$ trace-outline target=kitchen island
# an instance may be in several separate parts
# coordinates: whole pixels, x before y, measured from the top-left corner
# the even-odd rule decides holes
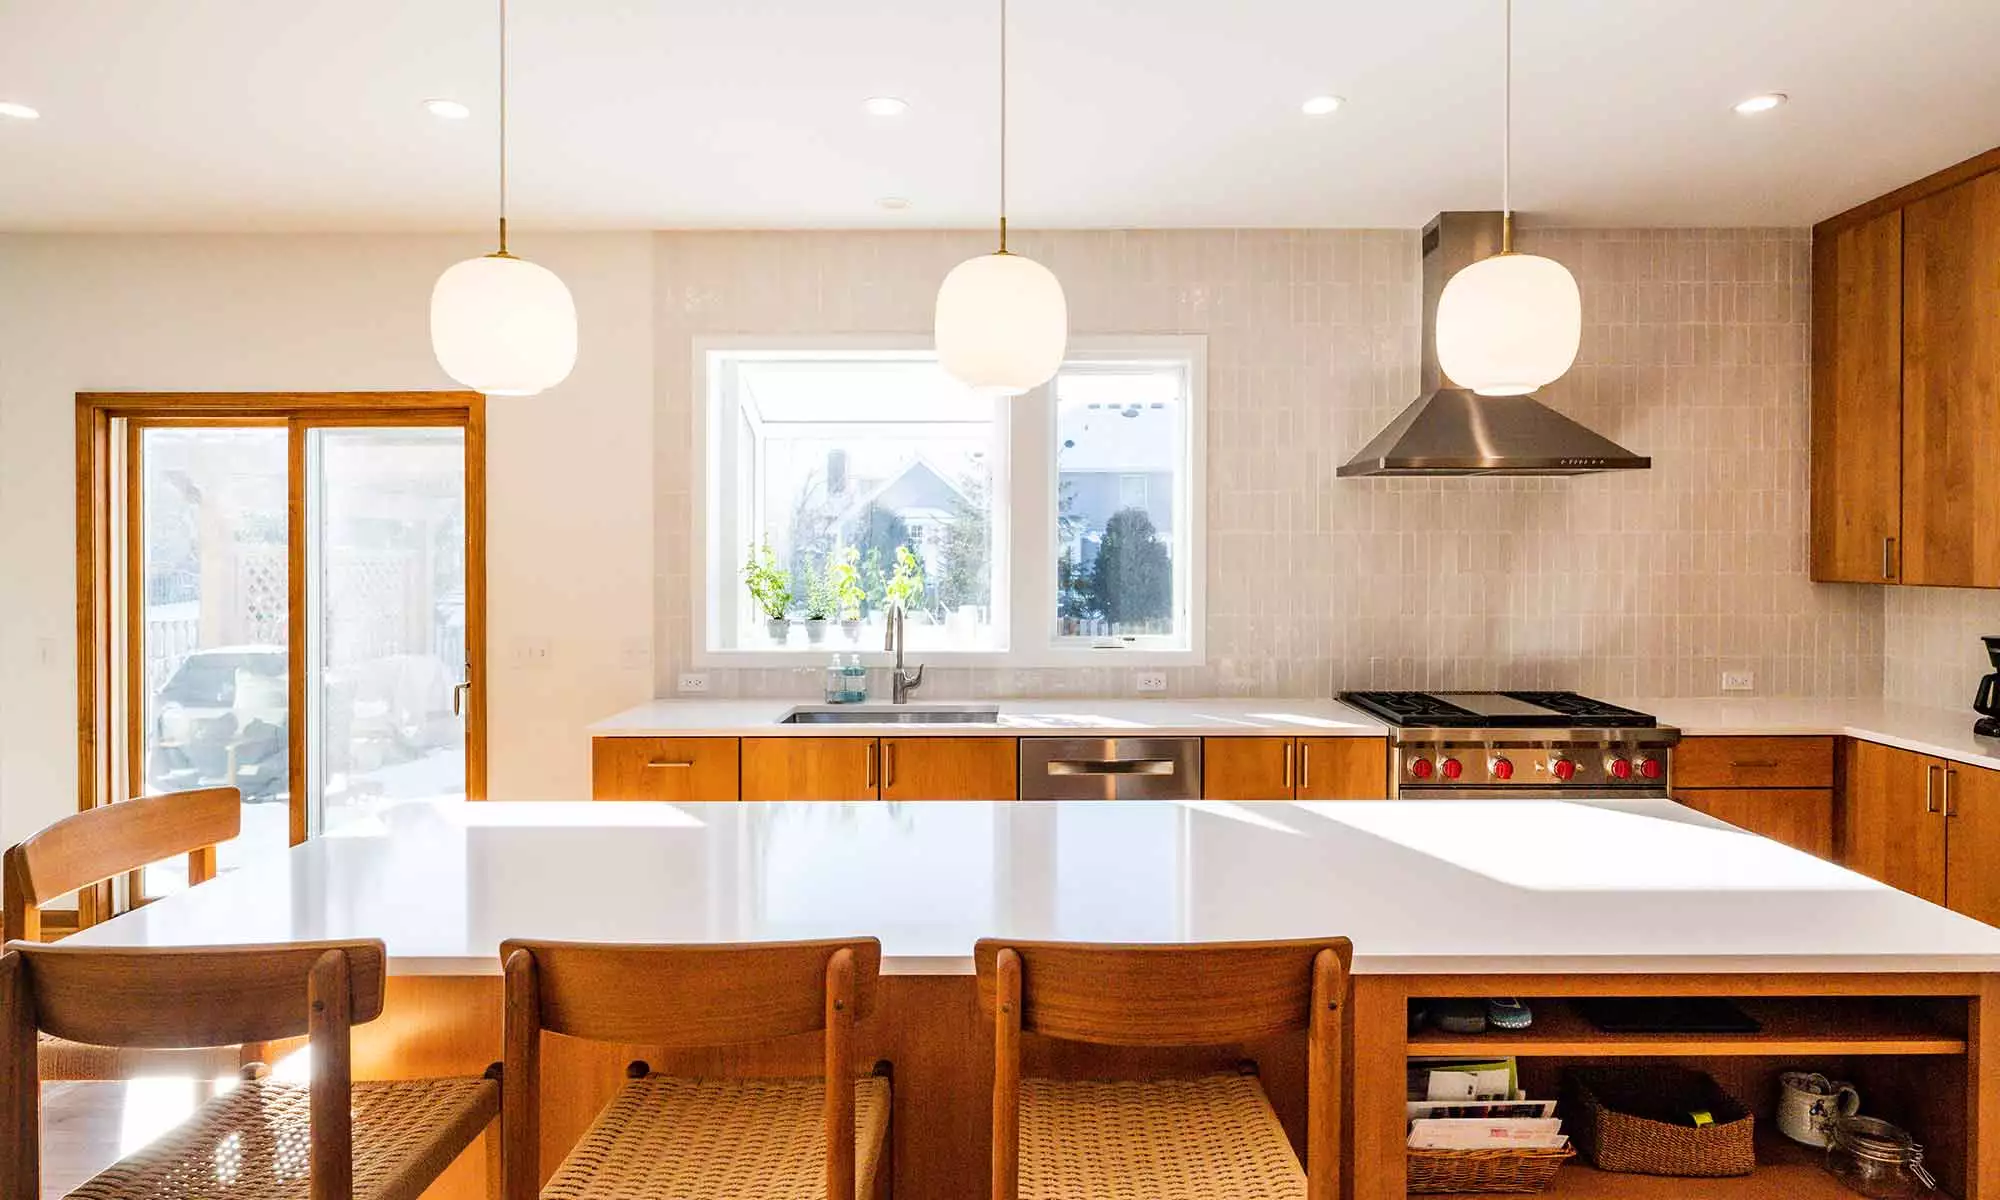
[[[733,941],[871,934],[883,940],[885,983],[861,1051],[894,1067],[894,1184],[899,1197],[972,1197],[984,1191],[990,1062],[970,980],[972,944],[981,936],[1117,941],[1204,941],[1346,935],[1355,942],[1349,1149],[1356,1198],[1402,1196],[1405,1054],[1520,1055],[1524,1084],[1546,1094],[1564,1063],[1662,1057],[1692,1062],[1763,1111],[1777,1070],[1803,1066],[1856,1082],[1872,1110],[1915,1128],[1949,1192],[1997,1200],[2000,1190],[2000,931],[1665,801],[1200,803],[741,804],[411,804],[76,935],[79,944],[163,945],[379,936],[388,942],[391,978],[386,1015],[356,1032],[356,1074],[389,1077],[475,1071],[500,1055],[499,942],[507,936],[645,941]],[[678,1055],[556,1041],[545,1055],[544,1167],[551,1169],[636,1056],[675,1072],[809,1072],[811,1044]],[[1296,1038],[1194,1054],[1086,1053],[1056,1044],[1029,1047],[1029,1069],[1065,1073],[1217,1067],[1254,1057],[1295,1140],[1303,1119],[1303,1046]],[[1764,1024],[1760,1034],[1604,1034],[1579,1019],[1567,997],[1680,993],[1735,997]],[[1694,1186],[1565,1167],[1552,1195],[1830,1198],[1844,1193],[1799,1155],[1772,1150],[1757,1175]],[[1529,1031],[1462,1036],[1406,1030],[1410,999],[1503,995],[1529,997],[1539,1016]],[[477,1195],[485,1164],[470,1154],[439,1189]]]

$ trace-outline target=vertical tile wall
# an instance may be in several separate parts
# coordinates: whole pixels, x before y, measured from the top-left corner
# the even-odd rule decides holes
[[[2000,635],[2000,592],[1985,590],[1903,587],[1889,587],[1885,591],[1885,696],[1888,700],[1965,710],[1969,707],[1981,677],[1993,670],[1980,638]]]
[[[1524,240],[1524,248],[1561,257],[1579,276],[1587,323],[1579,364],[1545,396],[1556,407],[1656,460],[1653,471],[1568,479],[1335,480],[1335,468],[1417,394],[1419,276],[1415,231],[1213,231],[1026,232],[1014,240],[1063,278],[1077,333],[1205,333],[1209,358],[1207,665],[1169,672],[1176,695],[1322,695],[1346,686],[1570,687],[1617,697],[1716,692],[1721,670],[1753,670],[1763,694],[1877,695],[1883,683],[1881,591],[1806,580],[1809,242],[1804,231],[1557,231]],[[665,233],[655,236],[659,574],[656,684],[663,696],[691,659],[689,504],[700,456],[692,444],[691,339],[702,334],[927,333],[937,281],[955,262],[988,246],[983,233]],[[929,695],[1120,694],[1131,691],[1123,670],[935,670]],[[785,669],[713,672],[718,695],[812,694],[817,676]]]

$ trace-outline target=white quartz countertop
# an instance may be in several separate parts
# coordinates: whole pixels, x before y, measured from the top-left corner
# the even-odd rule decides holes
[[[2000,971],[2000,931],[1665,801],[1574,802],[1485,800],[1262,803],[613,804],[416,801],[73,935],[68,945],[157,946],[382,937],[393,974],[497,975],[504,937],[710,943],[874,934],[892,974],[968,974],[974,941],[985,936],[1128,942],[1207,941],[1348,935],[1359,973],[1736,972]]]
[[[1971,712],[1891,703],[1875,699],[1825,699],[1785,697],[1622,699],[1615,702],[1651,714],[1689,736],[1760,735],[1819,735],[1852,737],[1985,768],[2000,769],[2000,740],[1973,736],[1972,727],[1977,716]]]
[[[1103,699],[1081,698],[976,700],[915,697],[903,709],[998,709],[997,731],[1003,734],[1094,736],[1252,735],[1381,736],[1387,731],[1383,724],[1333,699]],[[664,699],[652,701],[593,724],[588,731],[596,736],[833,736],[894,730],[900,736],[973,736],[997,730],[993,724],[948,723],[907,725],[885,721],[833,725],[780,723],[792,710],[836,707],[799,699],[725,700]],[[896,705],[874,703],[839,707],[845,712],[895,714]]]

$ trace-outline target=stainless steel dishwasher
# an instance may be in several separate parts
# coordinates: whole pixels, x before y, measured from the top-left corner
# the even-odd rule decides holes
[[[1019,745],[1019,793],[1022,800],[1091,799],[1199,799],[1201,790],[1201,744],[1199,738],[1049,738],[1023,737]]]

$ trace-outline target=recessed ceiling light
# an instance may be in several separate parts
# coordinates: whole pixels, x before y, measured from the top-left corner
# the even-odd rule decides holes
[[[1734,105],[1734,111],[1741,115],[1754,115],[1774,110],[1787,102],[1788,95],[1778,92],[1772,92],[1753,96]]]
[[[1334,113],[1344,104],[1343,98],[1335,95],[1319,95],[1306,100],[1301,107],[1303,113],[1310,116],[1322,116]]]
[[[40,114],[38,110],[28,105],[16,102],[6,101],[0,101],[0,117],[22,120],[34,120],[39,118]]]
[[[866,112],[872,115],[882,117],[893,117],[903,115],[909,108],[908,102],[900,98],[891,96],[877,96],[866,99],[863,106]]]
[[[907,209],[912,204],[908,197],[890,195],[878,198],[876,202],[882,209],[895,211]]]
[[[458,101],[446,98],[432,98],[424,101],[424,107],[431,115],[448,120],[463,120],[469,118],[471,111],[468,106]]]

